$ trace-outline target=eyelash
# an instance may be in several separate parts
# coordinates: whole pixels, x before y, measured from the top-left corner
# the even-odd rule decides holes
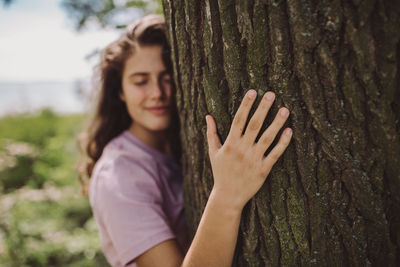
[[[146,81],[142,81],[140,82],[133,83],[137,86],[142,86],[146,84],[148,82]]]
[[[142,86],[146,85],[148,81],[146,80],[143,81],[134,83],[134,85],[138,86]],[[162,77],[161,82],[164,82],[171,83],[171,78],[167,77],[169,78],[166,77],[164,78],[163,79]]]

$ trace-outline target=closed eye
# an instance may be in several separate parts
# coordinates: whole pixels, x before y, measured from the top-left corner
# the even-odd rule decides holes
[[[171,78],[169,74],[164,74],[161,78],[161,82],[166,83],[171,83]]]
[[[140,81],[134,82],[134,85],[139,86],[143,86],[147,84],[148,80],[144,80]]]
[[[171,83],[171,79],[167,78],[165,78],[161,81],[164,83]]]

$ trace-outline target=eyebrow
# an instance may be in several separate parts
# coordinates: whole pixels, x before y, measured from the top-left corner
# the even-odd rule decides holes
[[[148,76],[149,74],[150,73],[142,72],[136,72],[138,73],[133,73],[129,75],[129,77],[140,76]]]
[[[149,76],[149,73],[147,72],[136,72],[131,74],[130,73],[129,77],[142,76]],[[167,70],[165,70],[161,72],[160,75],[161,76],[165,76],[163,75],[169,74]]]

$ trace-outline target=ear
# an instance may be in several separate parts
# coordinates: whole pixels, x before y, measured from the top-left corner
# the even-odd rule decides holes
[[[125,97],[122,90],[119,92],[119,98],[124,102],[126,102]]]

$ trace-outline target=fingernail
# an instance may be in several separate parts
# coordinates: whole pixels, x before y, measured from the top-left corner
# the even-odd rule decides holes
[[[290,135],[292,134],[292,130],[289,128],[285,130],[285,134],[289,136]]]
[[[252,99],[256,96],[257,92],[256,94],[256,91],[252,90],[250,90],[247,95],[248,95],[249,98]]]
[[[274,99],[274,93],[273,93],[269,91],[269,92],[266,93],[266,99],[270,100]]]
[[[282,109],[280,112],[281,116],[286,117],[289,113],[287,109]]]

